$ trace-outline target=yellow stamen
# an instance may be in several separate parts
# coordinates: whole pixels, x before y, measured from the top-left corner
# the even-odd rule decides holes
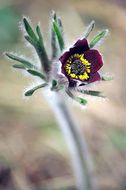
[[[89,63],[87,59],[84,58],[84,54],[73,54],[75,55],[71,55],[69,59],[67,60],[67,64],[65,66],[66,71],[69,76],[75,79],[85,80],[89,79],[89,75],[88,75],[90,72],[91,63]],[[75,59],[76,61],[76,59],[80,60],[83,65],[84,65],[85,69],[84,73],[79,75],[76,75],[74,72],[73,74],[71,68],[71,64],[72,64]]]
[[[73,78],[75,78],[77,76],[73,73],[72,73],[69,75]]]

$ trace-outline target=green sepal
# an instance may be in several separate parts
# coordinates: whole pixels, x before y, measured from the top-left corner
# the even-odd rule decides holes
[[[25,96],[29,96],[33,95],[33,93],[37,90],[46,86],[47,86],[47,83],[45,83],[40,85],[39,85],[25,92]]]
[[[23,18],[23,22],[24,22],[25,29],[28,34],[32,39],[32,40],[37,41],[37,39],[36,35],[33,30],[28,21],[26,18]]]
[[[89,102],[85,99],[80,97],[74,97],[76,98],[74,99],[82,105],[85,105]]]
[[[101,42],[107,35],[108,33],[108,29],[106,29],[104,30],[99,32],[91,41],[89,45],[90,48],[93,48],[96,44]]]
[[[103,76],[100,78],[104,81],[109,81],[113,80],[113,77],[109,76]]]
[[[15,61],[17,61],[21,63],[22,63],[25,68],[35,68],[35,66],[28,61],[23,58],[17,56],[10,53],[5,53],[6,56],[11,59]]]
[[[93,21],[95,20],[91,21],[89,25],[87,27],[84,33],[84,38],[87,38],[93,29],[94,29],[95,25],[95,21]]]
[[[46,80],[46,77],[40,72],[36,70],[32,69],[28,69],[27,72],[35,76],[37,76],[44,80]]]
[[[80,93],[88,95],[100,97],[105,98],[105,96],[102,92],[98,91],[90,90],[79,90]]]
[[[63,51],[63,50],[65,46],[65,45],[62,33],[58,24],[54,19],[53,21],[53,29],[57,37],[59,45],[61,51]]]
[[[15,64],[14,63],[13,68],[20,69],[26,69],[23,65],[19,64]]]

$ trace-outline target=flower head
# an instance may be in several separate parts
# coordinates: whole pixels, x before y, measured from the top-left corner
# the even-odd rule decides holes
[[[90,49],[88,43],[87,39],[83,38],[85,39],[79,40],[77,41],[72,48],[71,48],[62,55],[59,60],[61,61],[62,67],[62,73],[68,78],[69,82],[69,87],[73,87],[76,85],[77,81],[81,81],[81,85],[89,84],[90,83],[100,80],[101,78],[98,72],[99,69],[103,66],[103,62],[102,57],[98,50],[94,49]]]
[[[30,96],[37,90],[45,87],[49,90],[57,92],[61,91],[68,95],[71,98],[83,105],[87,105],[87,100],[83,98],[76,95],[76,92],[83,94],[100,97],[105,97],[101,92],[92,90],[88,90],[86,89],[84,85],[100,80],[105,80],[103,81],[111,80],[107,77],[104,77],[99,75],[99,69],[103,66],[103,62],[102,57],[98,50],[94,49],[95,45],[102,41],[108,33],[108,30],[101,31],[93,37],[93,38],[88,44],[87,38],[94,27],[95,22],[93,20],[87,28],[84,34],[84,38],[79,40],[67,51],[61,55],[65,48],[65,42],[63,32],[63,27],[61,19],[53,12],[52,17],[51,33],[51,37],[52,57],[50,58],[44,45],[43,37],[41,32],[40,25],[37,25],[35,32],[34,30],[27,19],[28,18],[23,17],[23,22],[26,33],[24,37],[34,48],[40,60],[41,65],[41,69],[39,68],[33,63],[27,59],[18,56],[10,53],[6,53],[6,56],[11,59],[20,63],[21,64],[14,64],[13,67],[17,69],[22,69],[34,76],[39,77],[42,81],[40,84],[30,89],[25,92],[25,96]],[[62,72],[61,74],[59,71],[59,66]],[[61,68],[60,66],[59,61],[61,62]],[[84,86],[84,88],[80,87],[80,86]],[[72,88],[76,86],[78,88]]]

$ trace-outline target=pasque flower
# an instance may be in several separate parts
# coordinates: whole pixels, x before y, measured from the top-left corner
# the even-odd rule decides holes
[[[61,61],[62,67],[62,73],[68,78],[69,82],[69,87],[73,87],[76,85],[77,81],[81,81],[80,85],[83,85],[91,83],[97,81],[101,79],[100,75],[98,72],[99,69],[103,66],[103,62],[102,57],[98,50],[89,48],[88,42],[86,38],[82,39],[79,39],[74,45],[74,46],[67,51],[61,56],[59,60]]]
[[[84,86],[99,80],[107,80],[109,79],[104,77],[99,74],[99,69],[103,66],[103,62],[102,57],[98,50],[94,48],[97,44],[103,40],[108,32],[108,30],[104,30],[100,32],[95,36],[93,38],[89,43],[87,40],[87,38],[93,29],[95,22],[93,21],[90,23],[85,32],[83,39],[79,39],[68,51],[64,52],[65,46],[65,42],[62,22],[60,18],[59,18],[54,11],[52,15],[51,37],[52,55],[51,59],[48,55],[48,50],[46,50],[44,43],[43,36],[41,32],[40,25],[37,25],[35,32],[30,23],[24,16],[23,21],[25,32],[25,38],[32,46],[35,50],[37,54],[40,59],[41,66],[41,70],[33,63],[27,59],[18,56],[10,53],[6,53],[6,56],[15,61],[17,61],[21,64],[14,64],[13,67],[18,69],[22,69],[34,76],[41,78],[42,83],[25,92],[25,96],[30,96],[37,90],[42,88],[47,87],[52,91],[58,91],[62,90],[70,97],[83,105],[87,105],[87,101],[83,98],[76,96],[76,92],[80,92],[81,94],[85,94],[95,96],[104,97],[101,92],[97,91],[88,90],[88,92],[85,88],[80,88],[80,86]],[[58,71],[60,66],[61,73]]]

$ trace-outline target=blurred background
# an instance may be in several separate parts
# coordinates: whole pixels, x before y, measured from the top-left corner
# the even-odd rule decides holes
[[[26,87],[34,83],[33,78],[32,79],[11,68],[11,63],[2,56],[5,50],[19,53],[30,57],[35,63],[37,59],[32,50],[24,42],[21,30],[21,20],[23,15],[28,16],[35,26],[40,20],[44,37],[50,54],[49,33],[50,16],[51,10],[55,10],[61,17],[63,21],[65,34],[68,46],[73,44],[78,38],[83,36],[84,30],[88,23],[92,20],[96,20],[96,27],[89,39],[98,31],[102,29],[109,28],[110,32],[104,43],[99,48],[104,56],[104,66],[101,72],[114,76],[114,80],[110,82],[104,82],[96,85],[93,89],[102,91],[107,95],[108,99],[104,100],[97,98],[88,98],[89,102],[87,109],[82,109],[77,105],[71,102],[70,103],[72,113],[80,125],[80,129],[86,137],[94,164],[96,177],[98,184],[100,190],[126,190],[126,108],[125,110],[126,103],[125,99],[126,95],[125,81],[126,71],[126,50],[125,46],[126,40],[126,0],[120,0],[38,0],[34,1],[30,0],[0,0],[0,190],[36,190],[49,189],[58,190],[75,189],[75,182],[71,166],[71,162],[68,150],[63,136],[57,125],[52,111],[47,102],[39,90],[33,96],[28,99],[23,97],[23,93]]]

